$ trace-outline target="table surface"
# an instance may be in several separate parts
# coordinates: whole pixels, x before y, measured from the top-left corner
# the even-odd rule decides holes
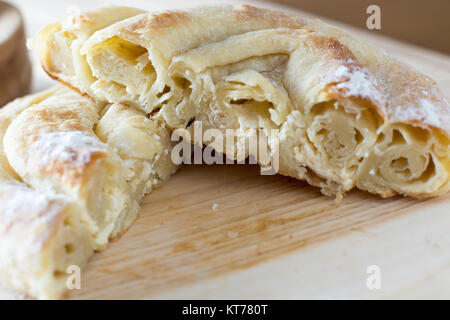
[[[450,195],[428,200],[416,200],[399,197],[384,199],[359,191],[352,192],[339,203],[320,194],[317,189],[309,186],[305,183],[281,176],[260,176],[255,166],[219,166],[193,165],[184,167],[166,184],[145,198],[140,216],[128,232],[105,251],[94,256],[83,273],[81,290],[70,292],[69,298],[334,298],[450,298]],[[378,36],[368,31],[346,28],[352,32],[384,48],[422,72],[436,80],[448,97],[450,93],[450,58],[446,55]],[[23,10],[29,36],[33,36],[41,26],[59,18],[66,10],[68,3],[64,1],[47,1],[18,0],[13,2]],[[128,5],[153,10],[177,7],[183,1],[168,0],[164,1],[127,1]],[[377,265],[381,272],[381,290],[368,290],[366,283],[368,278],[367,267]],[[33,90],[38,91],[53,84],[35,63]],[[92,0],[78,0],[80,7],[85,9],[104,2]],[[0,287],[0,298],[18,298],[18,294]],[[252,3],[307,15],[298,11],[267,3],[248,1]],[[211,1],[192,1],[191,4],[205,4]],[[38,58],[32,53],[33,62]],[[233,3],[238,1],[215,1]],[[118,4],[124,1],[109,1]]]

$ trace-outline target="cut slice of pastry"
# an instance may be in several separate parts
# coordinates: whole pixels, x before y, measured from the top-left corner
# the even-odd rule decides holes
[[[67,268],[72,265],[83,267],[94,250],[102,250],[111,238],[116,237],[129,227],[136,217],[142,197],[166,179],[177,168],[170,159],[171,142],[168,129],[158,120],[150,119],[141,111],[118,104],[105,106],[64,87],[56,87],[46,92],[14,101],[0,110],[0,132],[2,139],[0,152],[0,280],[13,287],[38,298],[59,298],[66,288]]]
[[[183,128],[194,119],[202,122],[203,129],[239,129],[245,139],[248,129],[279,130],[279,139],[267,139],[272,156],[279,142],[279,172],[307,181],[320,187],[325,194],[341,194],[355,186],[383,196],[390,196],[397,193],[418,197],[442,194],[450,189],[449,168],[450,107],[432,80],[412,70],[381,50],[317,20],[305,19],[279,12],[244,6],[201,7],[192,9],[141,14],[111,23],[97,23],[89,17],[106,13],[117,17],[129,9],[109,7],[71,17],[68,23],[59,23],[46,28],[40,34],[39,47],[43,68],[53,77],[100,101],[125,102],[163,119],[172,129]]]
[[[76,202],[69,197],[50,190],[37,190],[24,183],[17,174],[10,166],[2,142],[0,148],[0,273],[1,281],[11,287],[33,296],[44,298],[55,298],[60,296],[64,290],[66,283],[66,271],[69,265],[76,265],[83,267],[87,260],[94,250],[95,245],[88,228],[81,220],[80,209]],[[38,103],[57,91],[53,89],[44,93],[16,100],[0,110],[0,135],[2,139],[9,126],[19,114],[32,105]]]

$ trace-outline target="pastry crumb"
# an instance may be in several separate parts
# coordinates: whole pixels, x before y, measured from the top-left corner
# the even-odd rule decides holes
[[[239,233],[238,235],[238,232],[233,231],[229,231],[228,230],[227,235],[229,238],[233,238],[233,239],[238,237]]]

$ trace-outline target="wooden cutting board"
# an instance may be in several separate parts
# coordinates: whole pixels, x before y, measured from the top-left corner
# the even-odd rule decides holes
[[[145,298],[396,298],[450,298],[450,195],[428,200],[417,200],[400,197],[384,199],[359,191],[350,192],[340,203],[321,195],[317,189],[297,180],[280,176],[260,176],[257,167],[248,165],[220,166],[192,165],[183,167],[169,182],[145,198],[140,216],[128,232],[105,251],[94,256],[82,274],[82,289],[70,292],[68,298],[80,299]],[[366,31],[354,31],[381,46],[435,79],[449,98],[450,95],[450,57],[380,37]],[[381,289],[369,290],[366,284],[368,278],[367,267],[376,265],[380,273]],[[176,1],[154,1],[152,5],[175,7]],[[0,288],[0,298],[18,297],[13,292]],[[136,1],[137,6],[146,7],[142,2]]]

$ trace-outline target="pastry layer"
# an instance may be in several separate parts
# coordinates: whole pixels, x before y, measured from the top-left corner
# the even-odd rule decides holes
[[[170,159],[171,142],[169,131],[161,121],[149,118],[141,111],[132,109],[121,104],[106,105],[92,100],[64,87],[56,87],[45,92],[13,101],[0,110],[0,132],[2,140],[0,152],[0,274],[2,282],[38,298],[58,298],[65,291],[68,275],[67,268],[72,265],[82,268],[95,250],[102,250],[107,246],[109,239],[116,237],[126,230],[136,218],[142,197],[168,178],[177,169]]]
[[[244,6],[202,7],[186,10],[145,13],[119,7],[102,8],[72,17],[69,22],[51,25],[42,31],[39,42],[42,65],[51,76],[101,101],[124,102],[162,119],[173,129],[184,128],[194,119],[202,122],[203,129],[240,129],[245,140],[247,129],[264,129],[268,138],[270,129],[279,129],[279,172],[321,187],[323,193],[340,195],[356,186],[382,196],[390,196],[398,193],[416,197],[433,196],[447,192],[450,188],[449,167],[450,107],[433,80],[414,71],[383,51],[315,19],[305,19],[279,12]],[[96,18],[103,13],[119,18],[105,22]],[[267,139],[272,156],[275,148],[273,139]]]

